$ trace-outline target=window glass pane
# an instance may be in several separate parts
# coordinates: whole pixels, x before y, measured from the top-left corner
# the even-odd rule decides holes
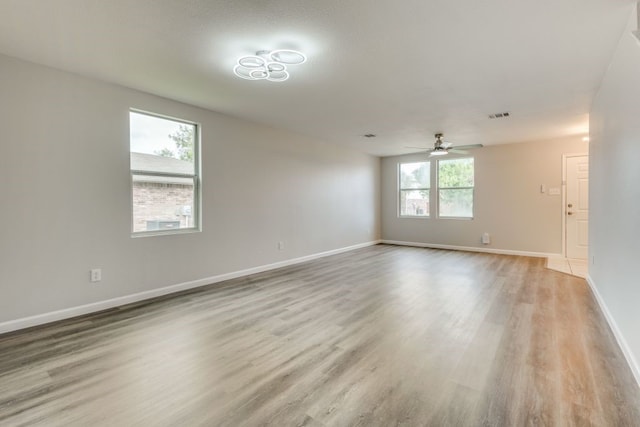
[[[197,124],[130,111],[130,158],[132,193],[132,233],[152,231],[167,231],[183,229],[199,229],[199,202],[196,198],[199,193]]]
[[[131,170],[146,170],[160,172],[195,174],[194,154],[196,125],[135,112],[130,112],[130,150],[132,154],[131,163]],[[135,152],[140,155],[134,157]]]
[[[439,214],[443,217],[450,217],[473,218],[473,189],[439,189]]]
[[[416,162],[414,163],[404,163],[400,164],[400,189],[425,188],[430,188],[430,162]]]
[[[171,177],[134,174],[132,178],[133,194],[133,231],[137,232],[191,228],[195,227],[193,214],[195,210],[195,178]]]
[[[440,160],[438,164],[438,185],[440,188],[463,187],[474,187],[474,162],[473,158],[465,158],[463,159]]]
[[[429,190],[400,190],[400,216],[429,216]]]

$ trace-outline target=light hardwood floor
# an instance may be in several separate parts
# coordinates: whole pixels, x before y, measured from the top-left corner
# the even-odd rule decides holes
[[[378,245],[159,299],[0,337],[0,426],[42,425],[46,426],[446,426],[640,426],[640,391],[584,279],[545,269],[545,259]]]

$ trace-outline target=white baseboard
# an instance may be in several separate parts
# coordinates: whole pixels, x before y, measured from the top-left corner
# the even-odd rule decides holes
[[[429,248],[477,252],[497,254],[523,256],[549,258],[547,257],[562,257],[562,254],[538,252],[522,251],[502,249],[497,249],[485,247],[472,247],[449,245],[436,244],[416,242],[412,242],[389,240],[382,240],[381,243],[386,244]]]
[[[612,330],[618,344],[622,351],[635,379],[639,388],[640,386],[640,366],[635,358],[633,353],[629,347],[615,320],[611,314],[606,304],[602,298],[596,286],[591,277],[588,274],[586,280],[590,287],[593,294],[611,329]]]
[[[83,315],[121,306],[132,303],[191,289],[249,275],[292,265],[361,248],[375,245],[382,242],[378,240],[336,249],[256,267],[209,277],[160,288],[88,304],[4,322],[0,324],[0,334],[27,328]]]

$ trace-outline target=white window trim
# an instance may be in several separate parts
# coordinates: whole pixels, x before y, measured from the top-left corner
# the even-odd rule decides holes
[[[194,136],[194,174],[187,174],[160,172],[134,170],[129,167],[130,173],[130,229],[132,238],[196,233],[203,231],[201,221],[202,216],[201,201],[202,197],[201,182],[201,165],[200,158],[201,136],[201,127],[200,123],[174,117],[134,108],[130,108],[129,112],[147,115],[153,117],[174,121],[195,127]],[[194,184],[193,195],[194,193],[193,210],[193,226],[183,228],[134,232],[133,201],[133,189],[134,177],[136,175],[165,177],[188,178],[193,179]]]
[[[431,187],[417,188],[402,188],[401,179],[400,179],[402,164],[419,163],[429,163],[429,180],[431,183],[432,165],[431,160],[416,160],[414,161],[402,161],[397,163],[397,170],[396,174],[397,184],[397,200],[396,204],[397,212],[397,218],[402,219],[421,219],[423,220],[431,218],[431,205],[432,189]],[[429,213],[426,215],[401,215],[401,195],[403,191],[428,191],[429,193],[428,203],[429,207]]]
[[[459,157],[443,159],[437,159],[436,162],[436,172],[435,170],[437,186],[435,201],[437,209],[436,216],[438,219],[455,220],[473,220],[475,216],[475,157],[471,156],[465,156],[463,157]],[[440,187],[439,183],[440,179],[439,169],[440,161],[455,160],[462,160],[466,159],[473,159],[474,186],[468,187]],[[448,216],[440,214],[440,190],[463,190],[466,189],[472,189],[472,211],[471,216]]]

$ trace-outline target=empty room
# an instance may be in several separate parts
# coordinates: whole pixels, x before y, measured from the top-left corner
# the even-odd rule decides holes
[[[640,167],[640,2],[625,0],[451,1],[135,0],[0,0],[0,426],[640,426]]]

